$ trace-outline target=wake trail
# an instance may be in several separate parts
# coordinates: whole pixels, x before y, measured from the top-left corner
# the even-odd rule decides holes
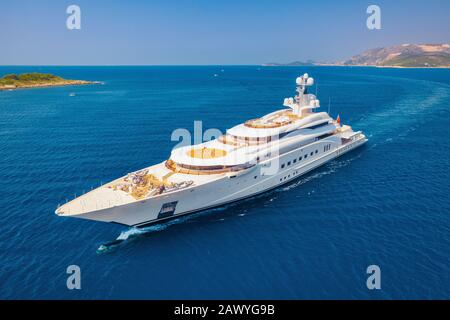
[[[354,123],[353,127],[363,130],[371,141],[373,137],[375,143],[382,142],[392,142],[395,138],[405,136],[416,130],[418,125],[424,125],[427,121],[431,121],[431,116],[442,111],[448,111],[448,106],[445,102],[450,100],[450,86],[441,83],[419,80],[403,79],[397,83],[402,84],[406,92],[400,100],[381,106],[379,111],[369,114],[362,119]]]

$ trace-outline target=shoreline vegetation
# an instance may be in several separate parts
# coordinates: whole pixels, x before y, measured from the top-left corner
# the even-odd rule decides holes
[[[65,79],[61,77],[51,74],[35,73],[25,73],[20,75],[12,74],[8,74],[0,78],[0,90],[12,90],[26,88],[32,88],[55,87],[63,86],[84,85],[99,83],[97,82],[87,81],[83,80],[77,80]]]

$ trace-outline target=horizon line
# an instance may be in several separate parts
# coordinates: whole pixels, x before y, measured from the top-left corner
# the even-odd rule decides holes
[[[91,64],[63,64],[59,65],[45,64],[18,64],[4,65],[0,64],[0,67],[161,67],[181,67],[185,66],[188,67],[192,66],[195,67],[222,66],[224,67],[229,66],[247,66],[266,67],[270,68],[277,67],[342,67],[347,65],[320,64],[316,65],[277,65],[255,64],[97,64],[99,65]],[[374,67],[367,65],[355,65],[353,66],[347,66],[350,67]]]

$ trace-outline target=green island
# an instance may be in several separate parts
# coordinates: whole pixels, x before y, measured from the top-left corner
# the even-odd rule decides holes
[[[37,73],[25,73],[20,75],[12,74],[8,74],[0,78],[0,90],[11,90],[21,88],[37,88],[42,87],[61,86],[93,84],[95,82],[80,80],[73,80],[65,79],[61,77],[51,74]]]

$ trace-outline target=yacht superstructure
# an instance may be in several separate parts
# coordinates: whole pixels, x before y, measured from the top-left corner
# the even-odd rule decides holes
[[[305,74],[296,80],[298,94],[293,98],[285,98],[284,103],[285,109],[275,111],[260,118],[247,121],[232,128],[219,138],[196,145],[185,146],[173,149],[170,158],[163,162],[129,174],[91,191],[59,207],[55,212],[60,216],[81,218],[107,222],[114,222],[131,226],[142,226],[230,203],[250,197],[278,187],[365,143],[367,139],[361,131],[354,132],[349,125],[341,125],[339,118],[335,121],[325,112],[314,112],[321,105],[316,96],[308,92],[308,88],[314,85],[314,79]]]

